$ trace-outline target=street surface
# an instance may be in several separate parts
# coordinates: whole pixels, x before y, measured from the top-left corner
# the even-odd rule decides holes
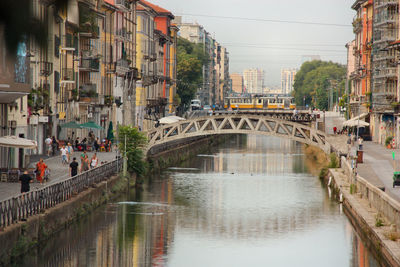
[[[56,156],[43,160],[49,166],[50,172],[50,178],[49,182],[41,184],[37,183],[35,179],[30,188],[32,191],[48,185],[56,183],[66,179],[70,177],[69,172],[69,165],[63,165],[61,162],[61,156]],[[0,183],[0,201],[7,199],[20,193],[20,183]],[[106,161],[108,162],[114,160],[116,156],[116,152],[98,152],[97,156],[99,159],[99,166],[102,162]],[[74,152],[73,157],[76,157],[80,166],[80,154],[83,152]],[[91,152],[87,152],[88,158],[90,159],[94,153]],[[33,161],[34,165],[37,163]]]

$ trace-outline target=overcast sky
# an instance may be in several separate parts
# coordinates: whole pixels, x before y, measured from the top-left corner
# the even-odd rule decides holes
[[[230,72],[241,72],[247,68],[263,68],[266,73],[265,82],[267,86],[280,85],[280,68],[300,68],[301,55],[320,55],[322,59],[346,64],[346,53],[345,44],[354,38],[351,25],[355,12],[351,8],[353,0],[233,0],[148,0],[169,10],[176,15],[182,15],[185,22],[197,22],[205,27],[208,32],[212,33],[218,42],[225,46],[230,54]],[[267,20],[296,21],[319,23],[349,25],[343,26],[309,25],[304,24],[216,18],[201,16],[193,16],[187,14],[232,17],[251,18]]]

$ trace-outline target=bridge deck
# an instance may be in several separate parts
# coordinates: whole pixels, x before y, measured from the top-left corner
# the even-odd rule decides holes
[[[275,118],[288,121],[299,122],[311,122],[316,121],[320,114],[314,114],[308,110],[295,110],[297,111],[289,110],[241,110],[233,111],[219,110],[213,111],[213,115],[233,115],[237,114],[250,115],[263,115],[263,116]]]

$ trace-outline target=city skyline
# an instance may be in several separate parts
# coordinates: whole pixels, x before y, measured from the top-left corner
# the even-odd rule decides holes
[[[281,68],[299,68],[302,61],[302,56],[312,54],[320,55],[322,60],[338,62],[342,64],[346,64],[346,51],[345,44],[354,37],[351,25],[355,13],[350,8],[352,3],[346,0],[327,0],[323,2],[314,0],[300,2],[292,0],[283,2],[254,0],[250,2],[212,1],[206,0],[200,4],[193,1],[166,0],[156,0],[153,2],[164,6],[179,16],[184,16],[184,21],[191,22],[196,22],[202,25],[230,51],[230,72],[241,72],[245,69],[252,68],[262,68],[269,75],[265,85],[280,85],[280,74]],[[309,22],[317,24],[303,24],[298,22]],[[338,25],[322,25],[318,23],[336,24]],[[228,32],[226,28],[236,29]],[[283,21],[291,21],[295,23],[281,22]],[[209,6],[214,7],[211,12]],[[277,20],[275,21],[263,21],[261,20]]]

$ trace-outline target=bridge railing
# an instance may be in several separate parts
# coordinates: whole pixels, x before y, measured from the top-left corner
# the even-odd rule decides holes
[[[0,227],[5,227],[11,225],[29,217],[40,213],[47,209],[55,206],[58,204],[68,200],[73,196],[78,194],[93,185],[108,179],[114,174],[118,173],[122,168],[122,160],[118,157],[117,159],[85,172],[57,183],[49,185],[33,191],[15,196],[0,202]]]

